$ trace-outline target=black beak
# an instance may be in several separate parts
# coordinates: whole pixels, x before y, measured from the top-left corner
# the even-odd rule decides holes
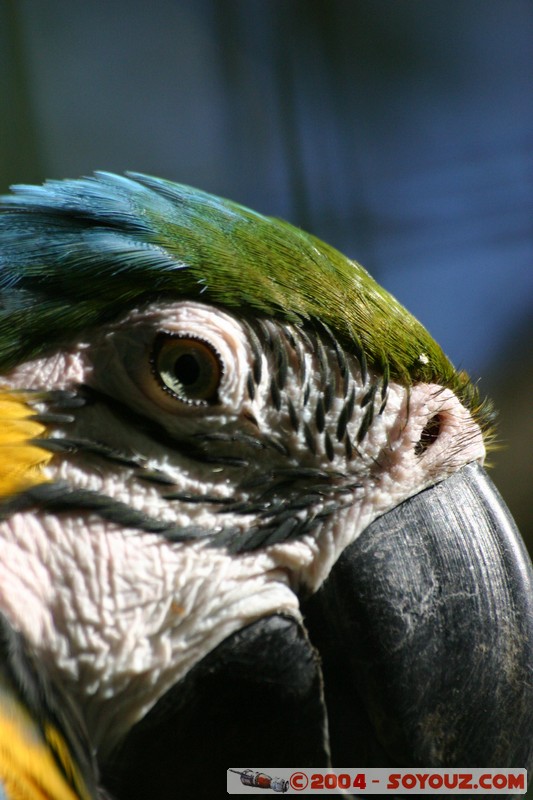
[[[308,626],[312,637],[322,653],[333,763],[381,766],[531,767],[533,756],[533,587],[531,564],[514,523],[492,482],[478,464],[470,464],[447,480],[411,498],[370,525],[363,535],[343,553],[328,581],[311,601]],[[348,692],[354,705],[347,707]]]
[[[107,769],[107,785],[119,797],[163,799],[175,795],[177,785],[185,796],[214,797],[224,792],[227,767],[349,767],[532,767],[533,751],[533,585],[531,565],[514,524],[494,486],[480,466],[472,463],[450,478],[412,498],[375,521],[342,555],[322,589],[302,605],[305,625],[282,615],[260,620],[227,639],[180,682],[131,733]],[[145,772],[148,764],[157,764],[156,771]]]

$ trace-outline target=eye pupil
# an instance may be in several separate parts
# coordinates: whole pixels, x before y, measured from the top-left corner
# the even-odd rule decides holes
[[[174,376],[183,386],[190,386],[195,384],[198,380],[200,376],[200,367],[196,358],[192,355],[188,354],[184,354],[175,361],[174,368]]]

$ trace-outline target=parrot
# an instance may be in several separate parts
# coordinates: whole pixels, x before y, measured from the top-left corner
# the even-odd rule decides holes
[[[425,328],[357,262],[293,225],[197,189],[140,173],[96,172],[90,177],[14,186],[0,204],[0,799],[55,800],[214,798],[226,793],[226,770],[237,767],[472,767],[529,768],[533,767],[533,572],[518,530],[483,464],[495,442],[495,411],[465,371],[456,369]]]

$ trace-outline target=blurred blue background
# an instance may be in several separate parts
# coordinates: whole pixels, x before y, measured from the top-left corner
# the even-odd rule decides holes
[[[454,361],[477,377],[501,409],[500,437],[507,448],[493,455],[494,477],[526,537],[533,543],[533,455],[533,4],[528,0],[199,0],[0,0],[0,190],[15,182],[39,182],[47,177],[76,177],[96,169],[144,171],[204,188],[303,226],[358,260],[424,323]]]

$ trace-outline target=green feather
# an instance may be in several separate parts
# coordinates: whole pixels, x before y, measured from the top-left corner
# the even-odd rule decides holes
[[[261,215],[239,205],[185,186],[136,173],[126,177],[97,172],[93,178],[70,181],[49,181],[43,187],[15,186],[14,193],[1,199],[0,213],[0,371],[36,356],[154,296],[195,298],[236,312],[278,318],[298,325],[313,319],[326,324],[348,350],[364,351],[368,364],[406,385],[419,381],[430,381],[453,388],[483,421],[476,390],[465,375],[457,372],[425,328],[370,276],[362,266],[312,236],[282,221]]]

